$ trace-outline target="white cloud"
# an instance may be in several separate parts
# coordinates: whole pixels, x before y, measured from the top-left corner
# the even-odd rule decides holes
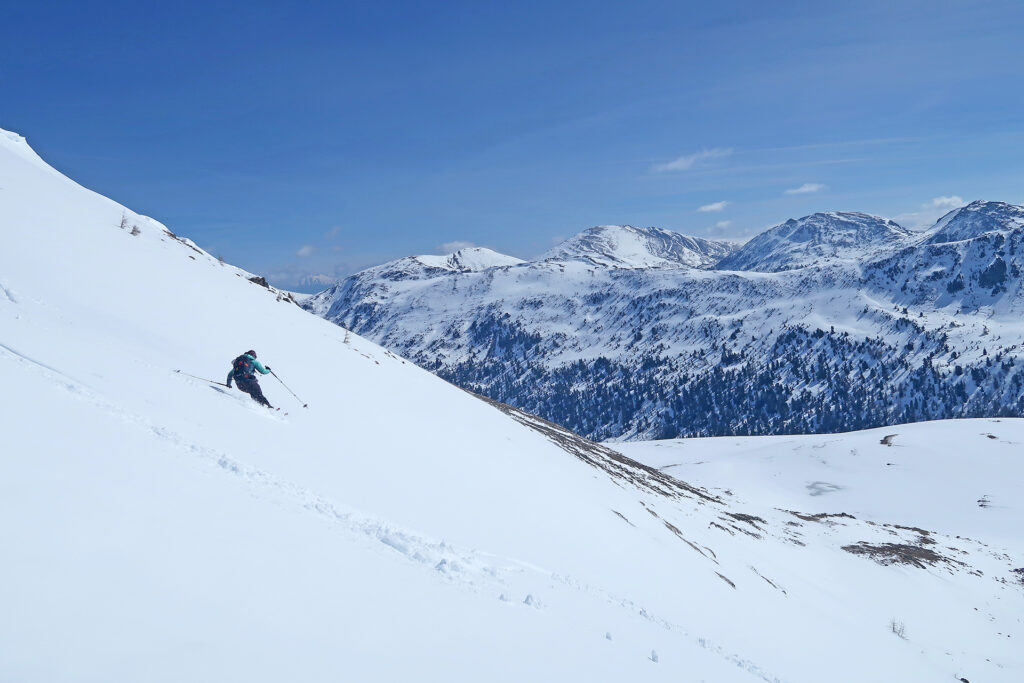
[[[689,170],[702,162],[710,160],[723,158],[728,156],[734,151],[730,148],[713,148],[704,150],[688,155],[679,157],[667,163],[659,164],[654,166],[654,170],[658,172],[675,171],[682,171]]]
[[[701,206],[696,210],[699,212],[720,212],[724,210],[729,203],[728,201],[721,201]]]
[[[315,249],[312,245],[303,245],[296,253],[296,255],[302,257],[306,257],[310,256],[314,253]]]
[[[467,248],[471,248],[476,246],[473,242],[458,240],[442,244],[438,247],[442,253],[452,253]]]
[[[929,202],[922,204],[919,210],[905,213],[893,217],[893,221],[912,229],[923,229],[931,226],[948,212],[967,205],[961,197],[953,195],[935,197]]]
[[[745,242],[750,237],[752,232],[750,228],[742,228],[737,226],[733,221],[727,220],[715,222],[712,226],[705,229],[705,235],[709,238],[739,243]]]
[[[953,195],[955,196],[942,196],[932,199],[931,203],[931,207],[937,208],[952,209],[959,208],[966,205],[966,203],[961,197]]]
[[[785,194],[790,194],[788,195],[814,193],[826,188],[826,185],[819,183],[806,183],[797,188],[789,189],[785,190]]]
[[[324,236],[325,239],[330,240],[336,238],[342,230],[342,226],[338,225],[331,228]]]

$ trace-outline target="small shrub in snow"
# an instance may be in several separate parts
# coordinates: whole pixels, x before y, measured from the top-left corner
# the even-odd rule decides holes
[[[905,631],[905,627],[904,623],[893,618],[890,623],[890,628],[892,632],[902,639],[906,640]]]
[[[657,651],[652,649],[651,653],[650,658],[652,662],[657,663],[659,662],[659,659]]]

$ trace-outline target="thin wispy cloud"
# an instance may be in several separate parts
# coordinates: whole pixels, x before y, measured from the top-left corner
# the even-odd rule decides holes
[[[965,201],[960,196],[952,195],[935,197],[930,201],[921,205],[919,210],[905,213],[894,216],[893,220],[900,224],[912,229],[923,229],[929,227],[948,212],[966,205]]]
[[[733,221],[728,220],[717,221],[713,226],[706,228],[705,233],[710,236],[719,236],[729,231],[733,225]]]
[[[732,154],[732,148],[710,148],[692,154],[679,157],[667,163],[659,164],[654,166],[654,170],[658,172],[684,171],[689,170],[705,162],[726,157]]]
[[[720,201],[709,204],[701,206],[696,210],[699,212],[721,212],[729,205],[729,201]]]
[[[312,245],[303,245],[295,254],[300,257],[309,257],[314,253],[315,249]]]
[[[773,147],[760,148],[760,151],[771,152],[779,152],[842,148],[874,146],[922,142],[932,139],[928,137],[893,137],[891,138],[877,138],[837,141]]]
[[[785,194],[790,195],[816,193],[826,188],[826,185],[819,183],[805,183],[799,187],[785,190]]]
[[[471,248],[476,246],[474,243],[469,241],[456,240],[442,244],[438,247],[442,253],[453,253],[466,248]]]
[[[962,198],[954,195],[955,196],[942,196],[932,199],[931,206],[935,208],[954,209],[967,205]]]

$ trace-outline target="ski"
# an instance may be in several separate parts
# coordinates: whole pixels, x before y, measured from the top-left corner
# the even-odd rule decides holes
[[[229,389],[232,388],[225,383],[219,382],[187,373],[180,370],[175,370],[176,373],[196,379],[214,385],[225,387]],[[267,406],[269,410],[279,413],[282,416],[288,416],[288,412],[282,410],[278,407]]]

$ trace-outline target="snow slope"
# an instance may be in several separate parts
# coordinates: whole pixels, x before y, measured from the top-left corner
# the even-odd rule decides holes
[[[544,261],[580,261],[591,264],[614,268],[709,268],[723,258],[738,249],[740,245],[727,241],[719,241],[687,236],[654,227],[641,228],[630,226],[610,226],[596,226],[573,237],[545,253],[537,260]]]
[[[735,495],[691,486],[522,413],[475,398],[368,341],[301,310],[286,294],[258,284],[157,224],[73,183],[45,165],[19,137],[3,134],[0,141],[0,380],[7,398],[0,416],[0,548],[0,681],[79,681],[707,680],[711,681],[940,680],[959,675],[989,681],[1019,681],[1022,589],[1011,570],[1022,565],[1018,534],[997,549],[943,529],[930,530],[957,563],[882,566],[841,546],[917,534],[853,521],[839,530],[793,517]],[[174,372],[178,369],[221,382],[233,355],[252,347],[310,407],[304,410],[273,377],[262,380],[266,395],[289,414],[265,411],[239,393]],[[894,636],[886,625],[893,615],[907,620],[908,641]]]
[[[1024,466],[1024,419],[973,419],[918,423],[842,434],[686,439],[615,444],[620,452],[676,477],[715,490],[733,490],[745,500],[769,507],[798,510],[811,508],[831,514],[846,513],[878,523],[901,520],[903,524],[988,540],[1001,545],[1020,545],[1024,508],[1015,474]]]

